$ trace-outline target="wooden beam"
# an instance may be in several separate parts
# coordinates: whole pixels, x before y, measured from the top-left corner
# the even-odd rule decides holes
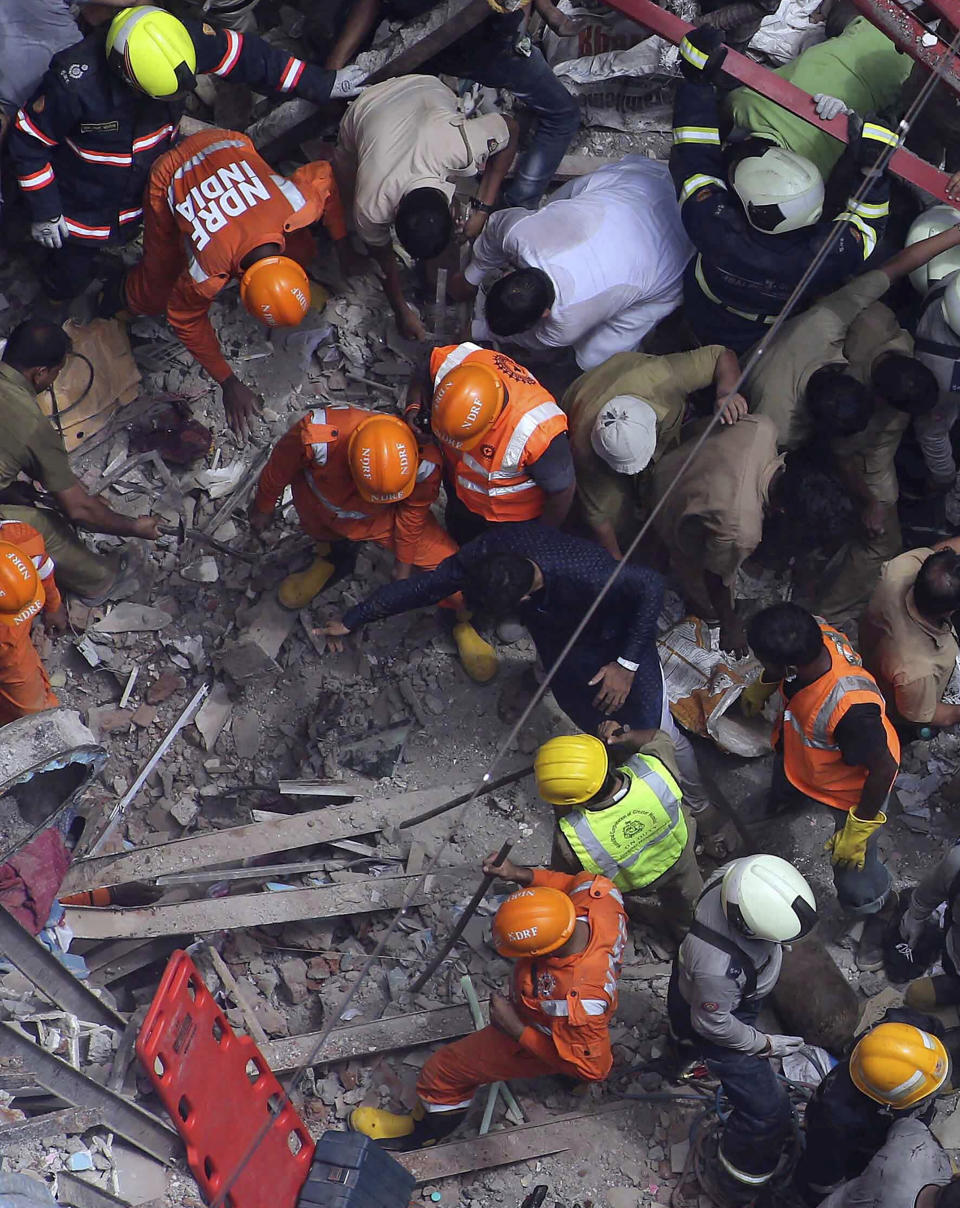
[[[185,935],[289,922],[306,919],[322,919],[397,909],[404,905],[408,893],[418,880],[418,876],[368,878],[362,881],[277,892],[266,892],[135,908],[67,907],[66,922],[78,939],[151,938],[168,935]],[[419,905],[429,898],[433,878],[451,870],[439,869],[426,880],[423,892],[411,904]],[[459,868],[454,874],[461,882],[465,871]]]
[[[388,79],[413,73],[418,68],[479,25],[491,15],[491,7],[487,0],[468,0],[465,6],[449,18],[446,22],[387,62],[367,78],[364,85],[372,85]]]
[[[338,1028],[332,1031],[323,1049],[313,1064],[317,1066],[418,1046],[462,1036],[474,1029],[468,1004],[458,1004]],[[321,1034],[316,1031],[262,1044],[261,1050],[273,1072],[283,1072],[299,1068],[313,1053]]]
[[[142,880],[150,880],[160,875],[227,864],[247,858],[374,833],[386,825],[397,825],[405,819],[444,803],[452,797],[470,791],[472,784],[407,792],[390,798],[375,798],[293,815],[269,822],[206,832],[170,842],[127,852],[99,856],[80,861],[69,869],[63,885],[63,893],[68,894]]]
[[[583,1144],[582,1129],[584,1121],[603,1115],[628,1112],[633,1105],[627,1101],[603,1105],[597,1112],[566,1115],[548,1123],[517,1127],[473,1139],[457,1141],[413,1152],[394,1154],[396,1160],[415,1176],[418,1184],[570,1150],[582,1151]]]
[[[300,97],[285,102],[273,109],[248,128],[247,133],[262,156],[270,162],[285,154],[306,137],[315,132],[320,118],[331,118],[344,109],[342,103],[328,102],[320,106]],[[466,4],[445,21],[371,73],[365,82],[369,85],[413,72],[423,64],[475,28],[492,13],[487,0],[467,0]],[[429,24],[432,13],[428,12],[420,21],[425,25]]]
[[[129,1202],[118,1198],[97,1185],[86,1181],[68,1171],[60,1171],[57,1177],[58,1201],[73,1208],[130,1208]]]
[[[41,1140],[46,1137],[77,1135],[103,1124],[103,1117],[99,1109],[87,1107],[71,1107],[65,1109],[31,1117],[23,1121],[4,1125],[0,1132],[0,1154],[15,1154],[24,1146]]]

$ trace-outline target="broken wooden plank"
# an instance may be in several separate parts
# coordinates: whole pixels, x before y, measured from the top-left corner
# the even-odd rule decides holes
[[[192,934],[312,919],[332,918],[401,908],[405,903],[407,895],[418,880],[417,876],[366,878],[362,881],[320,887],[248,894],[231,897],[131,908],[67,907],[66,922],[78,939],[152,937]],[[429,898],[431,878],[449,870],[439,869],[425,883],[423,890],[411,905],[420,904]],[[462,881],[464,871],[460,868],[454,875]]]
[[[333,118],[344,108],[334,101],[319,105],[302,98],[296,98],[280,104],[251,125],[246,131],[260,154],[270,163],[315,131],[321,118]],[[468,0],[465,4],[441,23],[376,69],[367,77],[365,84],[370,85],[395,77],[412,73],[429,59],[474,29],[492,13],[487,0]],[[434,10],[417,19],[426,27],[432,23]],[[374,51],[361,53],[357,64],[364,66],[364,60],[375,55]]]
[[[82,954],[90,972],[89,980],[96,985],[106,986],[136,971],[168,957],[177,946],[176,938],[165,937],[160,939],[141,941],[122,940],[112,943],[99,944],[92,951]]]
[[[231,863],[246,858],[374,833],[386,825],[395,825],[423,810],[444,804],[451,796],[470,791],[468,785],[410,791],[390,798],[375,798],[284,817],[273,822],[255,824],[192,835],[186,838],[133,851],[88,858],[71,866],[64,881],[62,893],[67,894],[141,880],[151,880],[159,875]]]
[[[370,74],[364,82],[366,87],[386,80],[415,72],[420,66],[474,29],[491,15],[491,7],[487,0],[468,0],[467,4],[440,26],[391,59],[380,68]]]
[[[549,1123],[522,1126],[476,1138],[456,1141],[409,1153],[400,1153],[393,1155],[421,1184],[444,1178],[562,1152],[571,1149],[582,1151],[582,1127],[584,1121],[602,1115],[628,1112],[632,1106],[628,1101],[602,1105],[596,1112],[573,1114],[557,1118]]]
[[[59,1171],[57,1177],[57,1202],[76,1208],[130,1208],[129,1202],[118,1198],[97,1185],[87,1181],[67,1171]]]
[[[277,784],[278,792],[285,796],[320,796],[334,798],[355,798],[362,795],[364,790],[362,785],[327,779],[302,779],[298,780],[280,780]]]
[[[49,1138],[82,1134],[88,1130],[102,1125],[103,1117],[98,1109],[87,1107],[73,1107],[28,1118],[23,1121],[6,1124],[0,1129],[0,1154],[14,1154],[23,1146]]]
[[[296,875],[303,875],[335,868],[342,868],[345,861],[329,858],[323,859],[265,865],[254,865],[231,868],[200,869],[190,872],[167,874],[156,878],[156,886],[163,888],[187,885],[215,883],[219,881],[230,882],[247,880],[256,881],[279,879]]]
[[[464,1035],[474,1029],[468,1004],[458,1004],[437,1009],[426,1010],[333,1029],[313,1065],[317,1066],[419,1046]],[[284,1072],[298,1068],[312,1056],[322,1033],[313,1032],[270,1042],[259,1046],[273,1072]]]

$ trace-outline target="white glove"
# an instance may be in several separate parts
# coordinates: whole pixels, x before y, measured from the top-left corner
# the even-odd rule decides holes
[[[31,224],[31,235],[34,240],[46,248],[57,249],[62,248],[64,241],[69,237],[69,229],[65,218],[61,215],[55,218]]]
[[[766,1038],[767,1047],[758,1055],[765,1057],[780,1058],[796,1052],[804,1046],[806,1042],[803,1037],[777,1034],[768,1034]]]
[[[814,95],[813,99],[815,103],[816,112],[817,116],[824,120],[830,120],[842,114],[849,114],[853,112],[841,99],[830,95],[821,93]]]
[[[366,69],[355,64],[339,70],[335,74],[335,79],[331,94],[331,99],[348,99],[358,96],[363,90],[362,86],[369,73]]]
[[[910,915],[909,909],[903,916],[900,923],[900,935],[902,939],[912,951],[922,935],[926,920],[918,920]]]

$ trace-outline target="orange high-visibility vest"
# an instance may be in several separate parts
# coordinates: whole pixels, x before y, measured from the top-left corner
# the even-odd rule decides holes
[[[607,1076],[613,1063],[608,1029],[617,1009],[620,968],[627,937],[626,917],[621,894],[607,877],[584,872],[570,878],[569,895],[575,903],[577,917],[588,921],[591,937],[586,950],[574,956],[558,958],[548,955],[536,958],[523,957],[514,962],[512,1000],[524,1022],[551,1038],[561,1059],[590,1067],[597,1080]]]
[[[469,450],[454,450],[444,445],[443,451],[449,472],[454,479],[457,496],[468,509],[492,522],[511,522],[535,519],[542,514],[545,498],[544,493],[524,468],[539,459],[553,440],[568,429],[567,417],[550,394],[526,369],[504,354],[481,348],[469,342],[455,346],[438,347],[431,355],[430,370],[434,391],[445,375],[462,363],[482,363],[492,368],[502,380],[507,394],[507,400],[502,412],[480,443]]]
[[[315,500],[332,519],[334,528],[354,540],[372,539],[391,529],[397,504],[379,504],[366,501],[358,491],[350,469],[347,455],[350,437],[357,427],[374,413],[369,410],[343,404],[329,404],[310,411],[300,423],[300,434],[307,455],[308,467],[304,475]],[[439,491],[439,452],[429,447],[421,450],[415,492],[435,475],[434,490]]]
[[[863,668],[861,659],[843,634],[818,619],[832,664],[828,672],[797,692],[788,700],[782,717],[774,729],[774,745],[783,734],[784,772],[790,783],[804,794],[835,808],[849,810],[858,804],[867,776],[866,768],[846,764],[834,739],[836,726],[852,706],[866,703],[878,705],[891,754],[899,762],[900,748],[898,736],[886,713],[885,701],[873,676]]]

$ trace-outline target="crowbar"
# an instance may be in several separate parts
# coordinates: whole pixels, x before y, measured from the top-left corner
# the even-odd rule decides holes
[[[187,528],[182,515],[178,525],[165,524],[158,525],[158,531],[162,534],[176,537],[179,545],[191,540],[204,547],[209,548],[236,559],[252,564],[258,563],[259,559],[254,555],[236,549],[225,542],[221,541],[197,528]]]
[[[434,974],[462,934],[469,920],[475,913],[496,877],[492,874],[486,874],[482,880],[477,890],[461,914],[459,919],[448,938],[442,945],[427,967],[410,986],[410,993],[417,994]],[[509,841],[503,844],[494,861],[498,867],[508,856],[513,843]]]

